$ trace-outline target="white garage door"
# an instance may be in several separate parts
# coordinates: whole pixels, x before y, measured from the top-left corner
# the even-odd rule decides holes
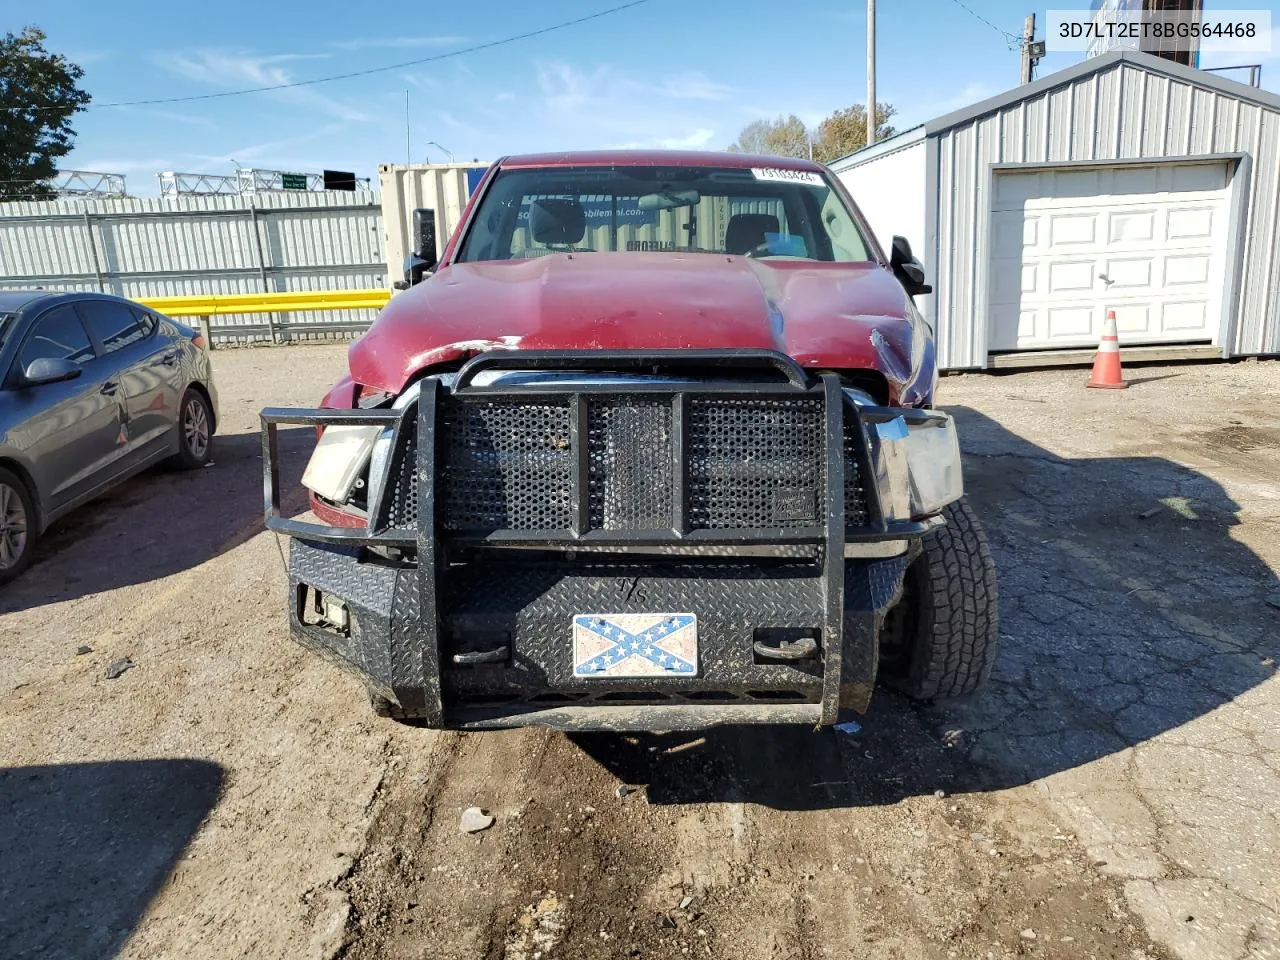
[[[1227,241],[1227,164],[1207,163],[1108,168],[1072,168],[1024,173],[1000,172],[995,176],[992,220],[991,351],[1096,346],[1107,309],[1115,310],[1121,344],[1216,341],[1218,335]]]

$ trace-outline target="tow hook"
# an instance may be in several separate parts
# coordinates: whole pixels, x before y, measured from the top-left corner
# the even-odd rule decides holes
[[[758,640],[754,642],[753,647],[755,654],[762,658],[787,661],[793,661],[811,659],[816,655],[818,648],[816,640],[811,637],[804,637],[794,640],[785,640],[774,646]]]

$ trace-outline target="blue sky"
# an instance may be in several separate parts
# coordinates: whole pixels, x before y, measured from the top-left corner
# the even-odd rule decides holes
[[[794,112],[809,123],[865,97],[865,3],[824,0],[651,0],[638,7],[565,30],[435,63],[310,87],[193,103],[92,109],[77,119],[78,141],[63,167],[125,173],[131,193],[155,194],[157,171],[229,173],[240,166],[291,170],[350,169],[376,178],[376,164],[406,160],[405,90],[409,90],[409,153],[414,162],[447,160],[433,140],[464,161],[532,150],[633,146],[723,148],[753,119]],[[600,11],[618,0],[546,0],[539,4],[492,0],[485,4],[353,4],[347,0],[271,3],[230,0],[198,5],[179,2],[7,0],[4,30],[35,23],[47,31],[49,48],[65,53],[85,68],[84,84],[98,103],[203,94],[353,71],[439,54]],[[908,4],[881,0],[878,6],[878,99],[896,105],[900,130],[1017,84],[1018,55],[998,29],[1018,34],[1030,4],[1002,0],[921,0]],[[1275,50],[1246,58],[1265,61],[1263,86],[1280,90],[1280,61]],[[1080,54],[1052,54],[1040,66],[1040,76],[1078,61]],[[1269,8],[1276,20],[1275,4],[1208,1],[1209,9]]]

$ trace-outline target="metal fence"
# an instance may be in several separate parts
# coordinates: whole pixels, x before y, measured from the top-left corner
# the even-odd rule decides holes
[[[0,203],[0,290],[24,288],[95,290],[136,298],[213,294],[389,288],[380,200],[375,193],[316,192],[294,194],[69,200]],[[211,334],[222,341],[305,339],[347,334],[367,328],[376,314],[372,309],[217,316]]]

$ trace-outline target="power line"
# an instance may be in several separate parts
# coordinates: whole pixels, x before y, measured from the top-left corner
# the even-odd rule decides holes
[[[159,105],[211,100],[313,85],[367,76],[445,60],[529,39],[605,17],[651,2],[651,0],[628,0],[630,1],[597,12],[527,32],[477,44],[440,54],[408,61],[328,76],[235,90],[193,95],[100,103],[91,103],[84,109],[89,110],[102,108]],[[32,109],[54,109],[50,107],[10,107],[14,112]]]
[[[978,13],[961,0],[952,0],[953,3],[1004,37],[1006,41],[1012,44],[1021,42],[1019,37],[1012,33],[1003,29],[985,17]]]

